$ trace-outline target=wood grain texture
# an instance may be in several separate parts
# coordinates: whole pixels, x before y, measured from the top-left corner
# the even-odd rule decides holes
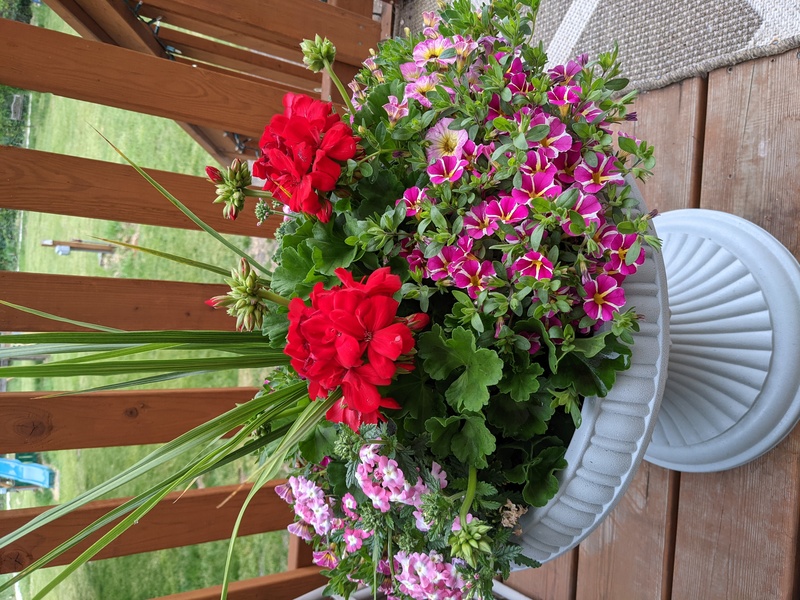
[[[264,576],[234,583],[229,587],[228,600],[293,600],[303,594],[326,584],[327,578],[320,574],[320,568],[312,565],[272,575]],[[216,600],[220,598],[221,586],[213,587],[165,596],[154,600]]]
[[[159,39],[178,50],[181,56],[202,61],[245,72],[250,75],[263,78],[279,84],[305,90],[309,93],[320,86],[321,76],[297,65],[269,57],[259,53],[225,44],[179,30],[163,27],[159,33]]]
[[[200,229],[176,208],[130,166],[9,146],[0,146],[0,163],[3,167],[0,177],[0,207],[41,212],[188,229]],[[251,202],[245,213],[236,222],[223,218],[221,204],[214,204],[215,187],[204,178],[156,170],[147,170],[150,175],[181,201],[202,220],[221,233],[243,235],[254,237],[271,237],[281,218],[272,218],[259,227],[251,211],[255,203]]]
[[[313,564],[313,546],[297,536],[291,534],[289,539],[288,558],[287,562],[289,570],[310,566]]]
[[[46,4],[51,9],[81,36],[87,39],[113,44],[114,42],[110,35],[93,19],[79,3],[74,0],[47,0]]]
[[[167,442],[236,406],[253,398],[259,388],[242,388],[115,391],[79,394],[53,398],[40,398],[42,392],[16,392],[0,393],[0,454],[30,451],[46,451],[162,443]]]
[[[508,586],[529,596],[534,600],[575,600],[575,585],[578,562],[578,550],[574,549],[566,554],[535,569],[526,569],[514,572],[505,582]]]
[[[666,88],[643,93],[636,100],[632,109],[637,113],[638,121],[623,123],[622,130],[655,146],[656,165],[653,177],[639,186],[650,210],[665,211],[699,206],[699,190],[702,171],[703,149],[703,136],[705,117],[706,81],[699,77],[680,82]]]
[[[715,474],[683,474],[681,481],[678,528],[676,542],[673,597],[698,599],[737,598],[791,599],[800,597],[798,566],[798,528],[800,524],[800,429],[796,429],[771,452],[743,467]],[[710,73],[701,207],[735,213],[767,229],[796,255],[800,252],[800,235],[797,224],[800,217],[800,96],[795,92],[800,78],[800,62],[795,51],[774,57],[761,59]],[[778,357],[795,361],[798,357]]]
[[[314,39],[315,35],[329,38],[337,48],[336,61],[358,66],[368,55],[368,48],[375,47],[380,38],[380,24],[368,17],[314,0],[295,0],[288,2],[281,0],[239,0],[234,3],[221,3],[216,0],[149,0],[148,4],[154,9],[168,11],[176,15],[213,23],[218,27],[256,38],[261,38],[280,46],[295,49],[303,39]]]
[[[671,584],[672,551],[674,540],[675,515],[677,510],[676,496],[678,474],[643,462],[627,491],[613,511],[591,535],[580,544],[579,552],[576,599],[581,600],[602,600],[616,598],[651,600],[670,598]]]
[[[195,68],[138,52],[3,19],[0,23],[0,82],[15,87],[54,94],[254,136],[260,136],[263,125],[255,116],[261,115],[265,118],[282,110],[282,91],[266,84]]]
[[[126,3],[103,0],[80,0],[80,8],[111,37],[112,43],[118,46],[157,56],[167,56],[163,48],[155,38],[150,28],[143,22],[138,19]]]
[[[244,500],[251,487],[247,484],[172,492],[147,515],[98,554],[97,559],[109,558],[224,539],[228,539]],[[0,573],[16,572],[48,552],[64,541],[127,500],[123,498],[91,502],[0,549]],[[280,530],[292,522],[294,516],[291,508],[274,491],[274,486],[281,482],[276,480],[267,484],[255,495],[246,512],[240,530],[240,536]],[[6,536],[51,507],[32,508],[0,511],[0,536]],[[51,566],[67,564],[111,528],[109,524],[52,562]]]
[[[60,317],[129,330],[234,330],[235,320],[223,310],[216,310],[204,304],[205,299],[228,292],[229,288],[224,285],[133,279],[73,276],[22,272],[0,271],[0,299],[45,312],[57,312]],[[0,305],[0,322],[4,331],[26,332],[43,331],[84,331],[70,324],[54,321]]]

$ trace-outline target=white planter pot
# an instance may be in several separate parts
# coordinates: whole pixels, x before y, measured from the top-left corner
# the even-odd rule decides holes
[[[566,453],[568,467],[558,474],[559,490],[546,506],[529,511],[521,520],[523,532],[519,540],[528,556],[540,562],[548,561],[570,550],[591,533],[610,512],[627,489],[643,457],[656,423],[656,416],[665,386],[669,348],[666,272],[662,255],[646,247],[646,260],[643,266],[625,280],[626,307],[634,307],[642,317],[632,350],[632,363],[629,370],[618,373],[615,385],[605,398],[586,398],[582,410],[582,425],[575,433]],[[630,181],[642,207],[645,203],[634,184]]]

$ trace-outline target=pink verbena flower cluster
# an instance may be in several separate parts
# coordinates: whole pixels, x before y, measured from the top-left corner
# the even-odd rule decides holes
[[[415,600],[426,600],[434,598],[438,600],[459,600],[468,597],[470,587],[452,563],[445,561],[442,555],[436,552],[407,554],[399,551],[395,556],[395,578],[400,592]],[[396,597],[389,595],[390,599]]]

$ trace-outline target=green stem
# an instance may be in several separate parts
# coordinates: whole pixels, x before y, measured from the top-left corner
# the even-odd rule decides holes
[[[290,300],[275,293],[269,290],[265,290],[265,298],[270,301],[274,303],[282,305],[288,307],[290,303]]]
[[[469,470],[467,489],[466,490],[464,499],[459,513],[461,526],[465,528],[468,513],[474,499],[477,486],[477,470],[475,466],[470,465]]]
[[[355,115],[356,111],[344,86],[334,71],[330,62],[324,60],[325,69],[331,80],[337,88],[345,103],[351,115]]]
[[[251,197],[268,198],[274,198],[274,196],[271,192],[264,190],[260,190],[244,187],[241,190],[245,196]]]

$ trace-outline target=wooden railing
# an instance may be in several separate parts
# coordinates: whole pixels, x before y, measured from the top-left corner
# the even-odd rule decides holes
[[[48,4],[83,36],[77,37],[0,19],[0,83],[175,119],[223,164],[235,156],[252,157],[264,123],[282,107],[281,98],[286,90],[329,96],[331,85],[302,67],[298,45],[301,39],[326,34],[337,45],[343,78],[352,74],[380,37],[381,24],[372,18],[373,0],[292,0],[236,0],[154,0],[140,5],[122,0],[48,0]],[[157,443],[166,441],[252,397],[254,388],[90,393],[51,399],[35,398],[33,393],[0,393],[0,453],[55,450]],[[177,329],[232,330],[233,319],[204,305],[203,299],[222,293],[225,287],[208,284],[0,272],[2,299],[72,318],[128,330]],[[121,165],[0,145],[0,207],[172,227],[195,228],[188,219],[182,219],[131,169]],[[154,511],[97,557],[107,558],[228,538],[247,489],[236,486],[193,490],[163,501]],[[306,545],[291,539],[287,572],[232,584],[229,599],[293,598],[324,583]],[[0,574],[18,571],[125,498],[95,502],[0,550]],[[262,226],[225,220],[209,199],[211,190],[203,178],[156,171],[152,174],[218,232],[264,237],[274,233],[275,221]],[[243,534],[280,530],[292,521],[289,507],[272,492],[273,484],[258,493],[241,529]],[[25,332],[75,329],[71,326],[0,307],[0,330]],[[7,534],[46,509],[0,510],[0,535]],[[220,590],[211,588],[168,596],[173,600],[202,600],[217,597]],[[75,557],[75,551],[59,559],[58,565]]]

